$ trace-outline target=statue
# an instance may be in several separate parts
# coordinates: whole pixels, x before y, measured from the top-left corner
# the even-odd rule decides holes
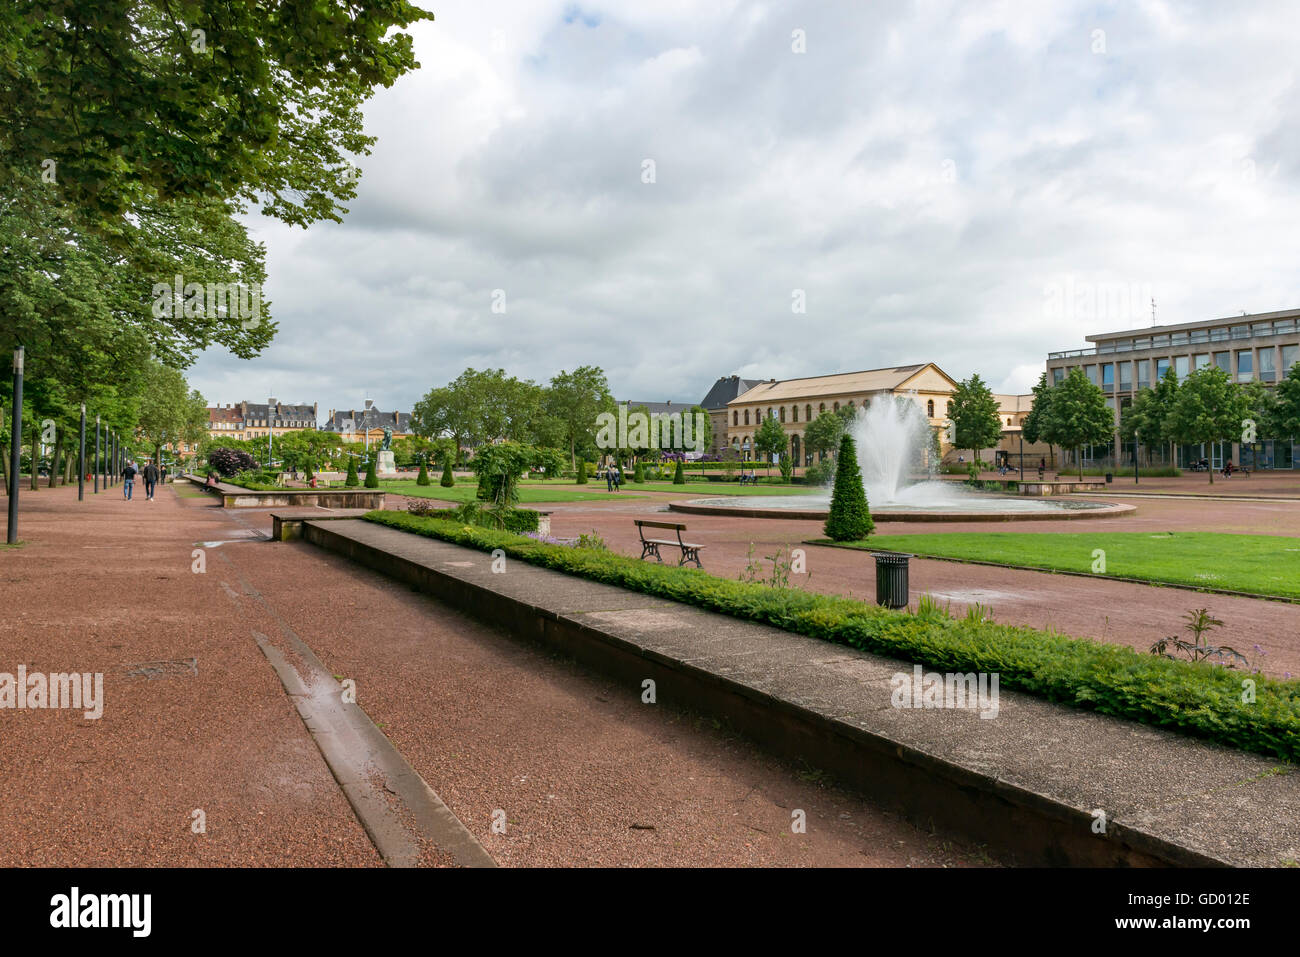
[[[383,431],[383,438],[381,448],[382,451],[390,451],[393,432],[391,428],[385,427]]]

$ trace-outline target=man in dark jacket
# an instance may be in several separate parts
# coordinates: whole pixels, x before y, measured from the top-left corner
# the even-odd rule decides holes
[[[155,488],[160,476],[157,466],[151,460],[144,468],[142,473],[146,488],[147,497],[147,501],[152,501],[154,497]]]
[[[121,474],[124,481],[124,496],[125,500],[132,500],[133,487],[134,481],[137,471],[133,464],[128,462]]]

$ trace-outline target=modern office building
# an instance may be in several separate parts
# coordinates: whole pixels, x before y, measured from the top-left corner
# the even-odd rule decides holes
[[[1048,384],[1060,383],[1072,368],[1082,368],[1088,379],[1103,390],[1118,422],[1119,412],[1132,401],[1137,391],[1154,386],[1171,367],[1181,382],[1193,370],[1216,364],[1238,383],[1258,381],[1272,386],[1300,359],[1300,309],[1282,311],[1179,324],[1157,326],[1084,336],[1093,347],[1048,354],[1047,365]],[[1228,459],[1241,466],[1260,468],[1293,468],[1299,465],[1292,437],[1262,437],[1252,445],[1224,442],[1207,449],[1195,444],[1175,448],[1176,464],[1182,468],[1204,457],[1217,469]],[[1116,460],[1129,461],[1133,450],[1122,448],[1117,435],[1114,452]]]

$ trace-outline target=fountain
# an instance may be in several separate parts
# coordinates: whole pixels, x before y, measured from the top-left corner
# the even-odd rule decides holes
[[[897,396],[875,399],[850,425],[871,513],[879,521],[1018,520],[1105,517],[1134,510],[1133,506],[1073,499],[1028,498],[1018,495],[977,492],[959,482],[935,477],[936,462],[931,461],[931,427],[915,397]],[[730,496],[670,504],[672,510],[697,513],[784,518],[825,518],[832,493],[829,486],[817,494],[793,496]]]

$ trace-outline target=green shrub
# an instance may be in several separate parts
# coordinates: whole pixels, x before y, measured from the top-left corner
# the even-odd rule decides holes
[[[588,484],[588,480],[587,463],[579,461],[576,471],[575,484]]]
[[[455,481],[452,471],[452,465],[450,456],[444,459],[444,464],[440,482],[440,487],[454,487]]]
[[[367,462],[364,483],[364,487],[371,489],[379,488],[379,484],[377,474],[377,453],[372,453]]]
[[[638,461],[634,468],[632,480],[635,483],[643,483],[646,481],[644,465]]]
[[[1242,672],[1140,653],[1132,648],[988,621],[949,620],[932,599],[927,610],[930,620],[905,612],[888,611],[858,600],[789,588],[781,589],[718,578],[700,570],[648,563],[625,555],[550,545],[506,533],[392,511],[375,511],[364,516],[369,521],[485,551],[501,548],[511,557],[571,574],[890,657],[912,661],[941,671],[998,673],[1002,684],[1062,704],[1138,721],[1293,761],[1300,759],[1300,681],[1282,681],[1255,674],[1255,701],[1242,703]]]
[[[854,541],[864,539],[874,530],[874,523],[870,515],[866,496],[856,458],[855,444],[851,436],[846,433],[842,436],[837,460],[835,480],[829,512],[824,528],[825,534],[834,541]]]
[[[344,483],[345,487],[356,487],[360,484],[358,476],[356,460],[356,456],[348,455],[348,466],[346,478]]]
[[[803,478],[805,484],[814,485],[826,485],[833,476],[832,462],[820,462],[806,467]]]
[[[426,464],[421,462],[416,482],[417,486],[430,486],[430,480]]]
[[[682,485],[686,484],[683,461],[679,460],[678,459],[674,472],[672,483],[676,485]]]

